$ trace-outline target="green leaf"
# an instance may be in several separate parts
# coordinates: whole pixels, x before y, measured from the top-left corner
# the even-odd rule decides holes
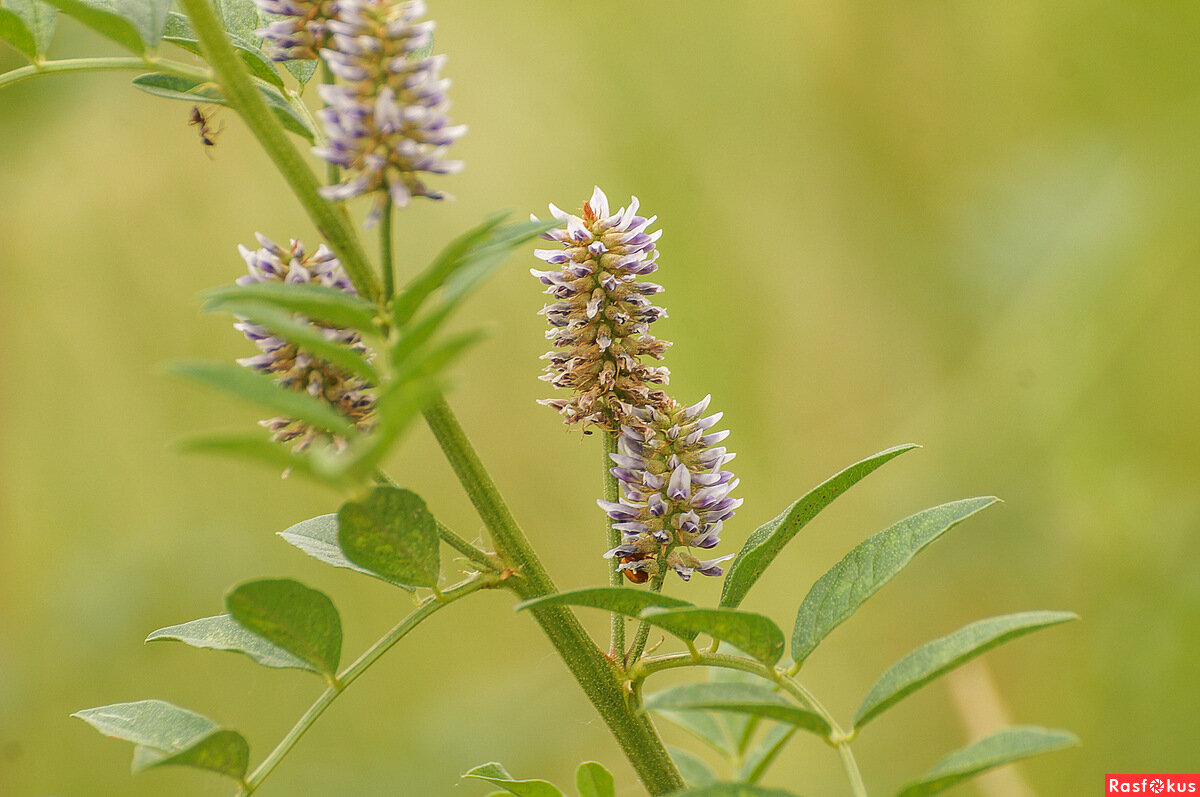
[[[970,624],[949,635],[927,643],[902,659],[878,680],[865,698],[854,719],[855,728],[859,728],[906,696],[951,670],[1005,642],[1040,629],[1077,619],[1077,615],[1070,612],[1034,611],[993,617]]]
[[[249,753],[245,739],[235,732],[221,729],[208,718],[161,700],[145,700],[114,704],[79,711],[70,715],[81,719],[103,734],[139,745],[134,761],[134,772],[156,765],[177,764],[212,770],[242,780],[247,769]]]
[[[669,797],[797,797],[793,793],[782,790],[766,788],[748,784],[728,783],[716,783],[711,785],[674,792]]]
[[[256,30],[259,26],[259,15],[257,5],[251,0],[218,0],[215,4],[225,29],[232,39],[236,37],[246,42],[258,42],[259,38],[256,34]]]
[[[181,765],[218,772],[239,780],[244,778],[249,762],[249,746],[244,737],[234,730],[218,729],[179,751],[167,751],[145,746],[139,746],[135,748],[132,766],[134,773],[155,767],[169,765]]]
[[[311,80],[316,71],[318,64],[316,59],[308,60],[289,60],[282,63],[289,72],[295,78],[302,88]]]
[[[248,303],[261,303],[282,310],[301,314],[309,319],[336,327],[349,328],[377,335],[375,308],[357,296],[344,291],[317,284],[295,284],[271,282],[258,282],[246,285],[233,284],[212,289],[202,294],[205,311],[226,310],[228,305],[240,305]]]
[[[737,740],[731,738],[726,727],[719,721],[717,712],[697,710],[676,710],[657,709],[656,714],[681,728],[707,744],[725,757],[732,760],[737,757]]]
[[[156,96],[193,103],[208,103],[226,106],[228,102],[215,84],[164,73],[149,73],[135,78],[132,82],[139,89]],[[307,124],[277,88],[257,81],[255,86],[275,115],[286,129],[303,137],[311,143],[314,139],[314,134]],[[54,0],[58,2],[69,2],[74,0]]]
[[[388,580],[416,586],[436,587],[439,574],[439,541],[435,521],[421,498],[411,491],[388,486],[377,486],[365,500],[344,503],[338,514],[338,538],[341,549],[351,561],[376,573]]]
[[[703,759],[686,750],[669,745],[665,746],[688,787],[695,787],[708,785],[717,782],[717,776]]]
[[[224,391],[243,399],[260,405],[280,415],[304,421],[312,425],[343,436],[353,436],[356,432],[351,422],[326,403],[302,391],[284,387],[277,384],[272,376],[233,363],[217,362],[181,362],[168,365],[168,371]]]
[[[360,436],[345,454],[314,452],[316,470],[333,478],[354,481],[361,481],[368,478],[395,442],[420,412],[437,398],[444,388],[443,381],[435,377],[405,379],[394,382],[376,398],[376,426],[369,435]]]
[[[379,574],[356,564],[348,559],[342,550],[338,538],[338,520],[336,514],[328,514],[306,520],[278,533],[285,540],[313,558],[339,568],[347,569],[370,576],[409,591],[413,591],[414,587],[399,582],[391,581]]]
[[[760,780],[794,734],[796,730],[795,726],[780,724],[775,724],[768,732],[760,743],[746,755],[738,772],[739,778],[748,783],[755,783]]]
[[[593,761],[580,764],[576,771],[576,785],[579,797],[615,797],[615,789],[613,775],[599,763]]]
[[[791,505],[781,514],[752,533],[733,562],[725,579],[720,603],[721,607],[736,608],[756,581],[784,547],[805,525],[834,500],[883,464],[917,446],[912,443],[885,450],[854,464],[826,480]]]
[[[797,665],[803,662],[826,636],[907,565],[916,554],[951,528],[976,513],[998,501],[996,497],[979,497],[947,503],[915,514],[872,536],[856,547],[815,583],[804,599],[799,609],[792,639],[792,655]]]
[[[694,710],[729,711],[748,714],[789,724],[828,737],[831,732],[829,723],[819,716],[792,703],[767,687],[750,684],[722,683],[695,683],[677,687],[646,697],[644,703],[645,710],[689,711]]]
[[[40,0],[0,0],[0,7],[6,9],[17,16],[31,35],[34,43],[34,57],[43,56],[51,44],[56,25],[57,11],[54,7]]]
[[[381,377],[363,355],[341,342],[329,338],[320,327],[296,318],[290,312],[282,312],[270,306],[255,302],[227,302],[223,308],[264,328],[269,332],[294,344],[310,354],[360,377],[377,386]]]
[[[1079,740],[1069,732],[1032,726],[1015,726],[997,732],[947,756],[918,780],[903,789],[898,797],[923,797],[937,793],[995,767],[1036,755],[1076,746]]]
[[[259,434],[249,433],[211,434],[198,435],[179,441],[176,447],[185,452],[220,454],[255,461],[284,472],[293,472],[331,486],[337,486],[340,482],[334,477],[315,471],[307,458],[294,454],[287,448]]]
[[[513,609],[519,611],[538,606],[554,606],[567,605],[597,608],[635,618],[644,610],[651,607],[676,608],[693,606],[686,601],[658,593],[623,587],[595,587],[537,597],[518,603]]]
[[[461,776],[483,780],[506,789],[509,793],[523,797],[565,797],[562,791],[552,784],[544,780],[518,780],[513,778],[500,763],[492,762],[475,767]]]
[[[36,62],[38,57],[37,45],[32,34],[21,17],[4,7],[0,7],[0,39],[11,45],[25,56],[32,62]]]
[[[225,614],[198,619],[178,625],[161,628],[151,633],[144,641],[149,642],[164,640],[183,642],[193,647],[243,653],[264,666],[275,668],[291,668],[313,670],[311,665],[279,647],[240,626],[231,616]]]
[[[339,664],[342,640],[342,632],[338,613],[333,603],[325,594],[290,579],[252,581],[238,586],[226,596],[226,606],[229,613],[241,626],[310,664],[318,672],[333,677]]]
[[[706,633],[714,638],[733,644],[754,658],[770,666],[779,661],[784,651],[784,634],[773,621],[763,615],[731,609],[690,607],[680,608],[661,608],[651,607],[643,611],[638,617],[683,639],[692,640],[700,633]]]
[[[739,759],[744,755],[760,719],[753,716],[728,712],[719,712],[715,714],[718,723],[724,726],[729,738],[733,741],[736,752],[734,759]],[[708,671],[708,681],[714,683],[748,683],[767,686],[774,688],[774,684],[755,674],[723,667],[710,667]],[[733,655],[747,655],[730,644],[724,652]]]
[[[252,32],[249,38],[230,32],[229,39],[238,55],[245,63],[254,76],[281,88],[284,84],[273,64],[253,41]],[[162,39],[202,58],[203,54],[196,36],[187,17],[177,12],[171,12],[168,16]]]
[[[85,3],[78,0],[45,0],[51,5],[96,32],[110,39],[131,52],[140,55],[145,52],[146,44],[138,28],[122,15],[90,3]]]

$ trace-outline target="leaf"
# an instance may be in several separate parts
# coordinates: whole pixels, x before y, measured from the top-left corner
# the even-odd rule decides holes
[[[408,591],[413,591],[413,586],[390,580],[349,560],[341,549],[338,539],[338,523],[337,514],[328,514],[306,520],[278,533],[285,540],[313,558],[336,567],[350,570],[376,578]]]
[[[106,37],[134,53],[140,55],[144,53],[146,48],[144,39],[136,26],[124,17],[112,11],[76,0],[45,0],[51,5],[96,32]]]
[[[332,486],[337,486],[338,482],[335,478],[315,471],[307,458],[295,454],[280,444],[258,434],[207,434],[193,436],[180,441],[177,446],[180,450],[188,452],[221,454],[256,461],[274,468],[278,471],[293,472]]]
[[[52,41],[56,25],[57,11],[54,7],[40,0],[0,0],[0,5],[18,17],[27,31],[31,34],[34,44],[34,58],[39,57],[45,54]]]
[[[132,82],[139,89],[156,96],[193,103],[201,102],[225,106],[229,104],[216,85],[187,78],[163,73],[150,73],[134,78]],[[305,121],[277,89],[270,85],[255,82],[255,86],[273,112],[285,128],[312,142],[315,136]],[[56,2],[67,2],[71,0],[56,0]]]
[[[388,486],[377,486],[364,501],[344,503],[338,513],[338,538],[341,549],[351,561],[390,580],[415,586],[435,587],[439,574],[439,541],[435,521],[421,498],[411,491]]]
[[[895,576],[921,550],[951,528],[976,513],[998,501],[996,497],[979,497],[947,503],[915,514],[872,536],[857,546],[813,585],[799,608],[792,640],[792,655],[798,667],[829,633],[852,614],[872,595]]]
[[[395,442],[420,412],[432,403],[443,392],[444,384],[438,377],[412,378],[395,381],[378,396],[376,402],[376,425],[370,434],[358,437],[345,454],[314,451],[315,470],[332,478],[356,482],[368,478]]]
[[[337,289],[315,284],[296,284],[269,282],[259,282],[246,285],[227,285],[204,292],[201,297],[205,300],[204,311],[225,310],[227,305],[257,302],[282,310],[299,313],[312,320],[343,328],[349,328],[373,334],[378,332],[375,322],[375,308],[356,295]]]
[[[645,609],[652,607],[677,608],[693,606],[686,601],[658,593],[623,587],[595,587],[537,597],[518,603],[514,608],[515,612],[539,606],[557,606],[566,605],[581,606],[601,609],[635,618]]]
[[[25,22],[20,16],[4,7],[0,7],[0,39],[8,43],[24,55],[30,62],[36,62],[38,58],[37,46],[32,33],[26,26]]]
[[[256,30],[259,26],[259,16],[257,7],[253,0],[218,0],[215,4],[225,29],[231,38],[236,37],[248,42],[257,42],[259,38],[256,34]]]
[[[607,769],[597,762],[591,761],[580,764],[576,771],[576,786],[579,797],[615,797],[614,777]]]
[[[948,755],[918,780],[903,789],[898,797],[923,797],[937,793],[992,768],[1036,755],[1059,750],[1078,745],[1078,739],[1069,732],[1032,726],[1014,726],[1000,731]]]
[[[341,342],[327,336],[322,328],[296,318],[290,313],[281,311],[261,303],[246,303],[228,302],[224,309],[266,329],[271,334],[295,344],[309,354],[339,367],[376,385],[380,382],[379,374],[363,355]]]
[[[161,628],[151,633],[144,641],[149,642],[164,640],[183,642],[193,647],[243,653],[261,665],[274,668],[291,668],[313,670],[311,665],[279,647],[240,626],[231,616],[225,614],[198,619],[178,625]]]
[[[302,391],[277,385],[272,376],[233,363],[217,362],[180,362],[168,365],[168,371],[221,390],[243,399],[260,405],[280,415],[299,420],[343,436],[351,436],[357,434],[351,422],[326,403]]]
[[[831,733],[831,728],[827,721],[815,714],[792,703],[767,687],[748,684],[734,684],[694,683],[677,687],[645,697],[644,706],[646,710],[690,711],[694,710],[729,711],[749,714],[793,725],[826,737]]]
[[[860,728],[873,718],[921,687],[953,669],[1005,642],[1040,629],[1077,619],[1077,615],[1070,612],[1034,611],[993,617],[970,624],[949,635],[927,643],[902,659],[885,673],[875,684],[865,698],[854,719],[854,727]]]
[[[702,632],[720,640],[731,643],[768,666],[773,666],[781,658],[784,648],[784,635],[775,623],[763,615],[731,609],[690,607],[680,608],[661,608],[651,607],[643,611],[638,617],[681,638],[691,640]]]
[[[717,712],[715,716],[719,724],[723,725],[728,736],[734,743],[736,754],[733,758],[738,759],[744,756],[759,722],[757,717],[729,712]],[[708,672],[708,681],[714,683],[747,683],[774,688],[774,683],[757,674],[721,667],[709,667]],[[745,656],[744,652],[731,645],[727,645],[724,653]]]
[[[475,767],[461,776],[483,780],[504,788],[510,793],[523,797],[565,797],[562,791],[550,783],[544,780],[518,780],[513,778],[500,763],[492,762]]]
[[[308,60],[290,60],[283,62],[284,66],[297,81],[302,88],[311,80],[316,71],[318,63],[316,59]]]
[[[883,464],[917,446],[913,444],[906,444],[885,450],[852,465],[826,480],[789,506],[784,512],[752,533],[733,562],[725,579],[720,603],[721,607],[736,608],[756,581],[784,547],[805,525],[834,500]]]
[[[249,38],[231,32],[228,38],[239,56],[245,63],[253,75],[278,87],[283,88],[284,84],[274,66],[254,42],[252,30]],[[171,12],[168,16],[162,39],[202,58],[203,54],[196,36],[187,17],[177,12]]]
[[[710,785],[673,792],[669,797],[797,797],[793,793],[783,790],[766,788],[749,784],[729,783],[715,783]]]
[[[128,741],[140,746],[135,752],[134,772],[156,765],[178,764],[212,770],[242,780],[247,769],[249,753],[245,740],[234,731],[222,730],[208,718],[161,700],[144,700],[133,702],[113,704],[79,711],[71,715],[83,720],[104,735]]]
[[[703,759],[686,750],[669,745],[665,746],[688,787],[695,787],[708,785],[717,782],[717,776]]]
[[[768,732],[760,743],[746,755],[739,770],[738,775],[740,779],[748,783],[755,783],[760,780],[770,766],[796,731],[796,726],[776,724]]]
[[[226,606],[230,614],[241,626],[310,664],[317,672],[334,677],[340,660],[342,633],[338,613],[332,601],[323,593],[290,579],[271,580],[265,579],[245,583],[232,590],[226,597]]]
[[[136,773],[155,767],[169,765],[181,765],[218,772],[240,780],[245,776],[249,759],[249,746],[244,737],[236,731],[219,728],[180,751],[164,751],[145,746],[135,747],[132,769]]]
[[[733,759],[737,756],[737,740],[730,738],[727,727],[719,721],[717,712],[697,710],[679,710],[656,709],[656,714],[683,729],[707,744],[726,758]]]

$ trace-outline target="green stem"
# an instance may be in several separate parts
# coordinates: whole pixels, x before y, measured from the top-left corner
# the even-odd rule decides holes
[[[283,128],[252,81],[242,61],[235,53],[209,0],[180,0],[180,4],[189,18],[205,58],[211,66],[226,98],[238,111],[286,180],[323,237],[338,257],[360,295],[370,301],[377,301],[380,292],[378,283],[344,209],[329,203],[319,193],[320,185],[312,170],[289,140]]]
[[[66,59],[47,62],[20,67],[0,75],[0,87],[18,83],[25,80],[44,75],[79,72],[94,72],[124,70],[139,70],[152,69],[206,83],[213,79],[213,74],[209,70],[182,63],[156,57],[118,56],[120,57],[106,57]]]
[[[626,703],[622,677],[611,661],[604,656],[569,610],[559,606],[542,606],[531,610],[551,642],[612,732],[651,795],[667,794],[683,787],[683,781],[653,727],[644,717],[639,717]],[[521,598],[526,599],[554,593],[556,588],[496,488],[489,474],[444,399],[439,399],[425,411],[426,420],[468,496],[488,529],[498,553],[518,575],[506,582]]]
[[[626,658],[627,666],[632,666],[640,659],[647,643],[651,624],[643,620],[638,627],[633,645]],[[667,571],[663,569],[653,577],[649,590],[654,593],[661,592]],[[659,561],[660,568],[665,567],[665,561]]]
[[[616,477],[611,474],[613,463],[609,455],[617,452],[617,437],[606,432],[600,432],[604,442],[603,459],[602,463],[604,500],[613,504],[619,500],[619,487]],[[625,651],[625,616],[613,611],[610,616],[610,654],[614,658]],[[622,585],[623,577],[618,567],[620,563],[617,557],[609,558],[609,586],[617,587]],[[608,549],[613,549],[621,543],[621,533],[613,527],[614,521],[608,517],[606,524]]]
[[[326,85],[333,85],[335,82],[335,76],[325,60],[322,58],[320,62],[321,82]],[[333,163],[327,163],[326,170],[326,179],[329,186],[340,182],[340,169],[338,165]]]
[[[380,260],[383,277],[383,292],[381,298],[381,305],[385,307],[391,300],[394,294],[393,251],[392,235],[393,231],[393,201],[389,192],[385,192],[385,197],[380,224]]]
[[[500,581],[495,575],[479,575],[440,592],[440,597],[428,597],[422,600],[419,606],[376,642],[338,676],[335,680],[311,705],[269,755],[247,778],[241,792],[244,797],[253,793],[271,773],[330,705],[360,676],[391,648],[419,624],[441,608],[482,589],[495,587]]]
[[[853,797],[869,797],[864,783],[848,741],[842,741],[836,745],[844,770],[849,781]]]

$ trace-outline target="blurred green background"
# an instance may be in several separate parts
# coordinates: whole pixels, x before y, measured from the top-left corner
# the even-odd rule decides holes
[[[430,3],[454,96],[453,118],[472,127],[457,149],[468,169],[440,182],[458,201],[413,206],[397,227],[402,272],[425,264],[447,238],[498,208],[544,213],[546,201],[577,209],[598,182],[618,205],[635,193],[663,227],[661,270],[674,393],[689,403],[710,392],[732,435],[745,506],[726,530],[723,554],[823,477],[881,448],[912,440],[925,446],[875,474],[810,524],[744,604],[789,628],[807,585],[861,538],[925,506],[990,492],[1006,500],[936,544],[825,643],[805,671],[807,683],[847,720],[874,679],[909,649],[982,616],[1039,608],[1077,610],[1083,621],[1001,647],[957,678],[922,690],[871,726],[856,745],[869,788],[887,794],[966,741],[1008,720],[1075,729],[1084,744],[985,783],[983,794],[1099,795],[1103,772],[1185,772],[1200,769],[1200,488],[1200,225],[1200,7],[1189,3],[714,2],[581,4],[512,0]],[[175,769],[129,777],[129,745],[104,739],[68,713],[83,707],[156,696],[242,729],[260,759],[320,689],[311,675],[261,669],[239,656],[140,642],[151,629],[219,612],[226,588],[255,576],[291,576],[331,593],[343,611],[348,659],[407,611],[407,598],[381,584],[307,560],[273,533],[338,505],[338,496],[248,465],[179,455],[168,444],[189,432],[251,425],[255,410],[164,377],[159,365],[170,358],[243,356],[251,350],[224,318],[199,315],[197,292],[243,273],[235,247],[262,233],[314,241],[314,230],[232,111],[211,161],[186,121],[190,108],[131,90],[128,74],[44,77],[0,92],[0,545],[0,794],[228,795],[219,777]],[[488,759],[567,786],[574,764],[591,757],[615,768],[623,795],[640,794],[630,768],[540,632],[503,594],[484,594],[437,616],[385,659],[325,716],[260,794],[484,795],[457,774]],[[461,365],[451,401],[562,589],[603,579],[598,440],[569,435],[537,399],[543,324],[532,256],[516,257],[458,319],[489,324],[495,334]],[[414,430],[388,467],[450,526],[471,537],[482,528],[425,429]],[[814,796],[846,793],[836,755],[813,738],[796,738],[767,780]],[[67,20],[50,55],[68,57],[114,51]],[[720,583],[670,583],[672,594],[713,602]],[[0,69],[21,65],[13,50],[1,49]],[[669,742],[700,748],[671,728]],[[603,634],[603,616],[582,619]]]

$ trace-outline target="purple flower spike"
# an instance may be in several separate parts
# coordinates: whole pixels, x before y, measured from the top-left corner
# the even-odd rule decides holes
[[[531,272],[548,288],[545,292],[557,300],[542,310],[552,327],[548,336],[561,351],[550,352],[544,378],[556,387],[574,391],[570,399],[549,399],[539,402],[560,411],[566,425],[600,426],[610,433],[637,434],[643,423],[636,417],[635,408],[665,407],[669,399],[657,385],[668,383],[668,369],[644,364],[643,358],[661,359],[669,343],[656,339],[647,331],[651,323],[667,314],[645,298],[663,290],[658,285],[638,281],[638,276],[656,270],[656,236],[642,232],[655,220],[636,216],[637,199],[632,197],[630,206],[611,213],[606,195],[597,187],[578,218],[550,205],[551,214],[565,226],[543,236],[562,245],[559,249],[535,249],[535,257],[559,269]]]

